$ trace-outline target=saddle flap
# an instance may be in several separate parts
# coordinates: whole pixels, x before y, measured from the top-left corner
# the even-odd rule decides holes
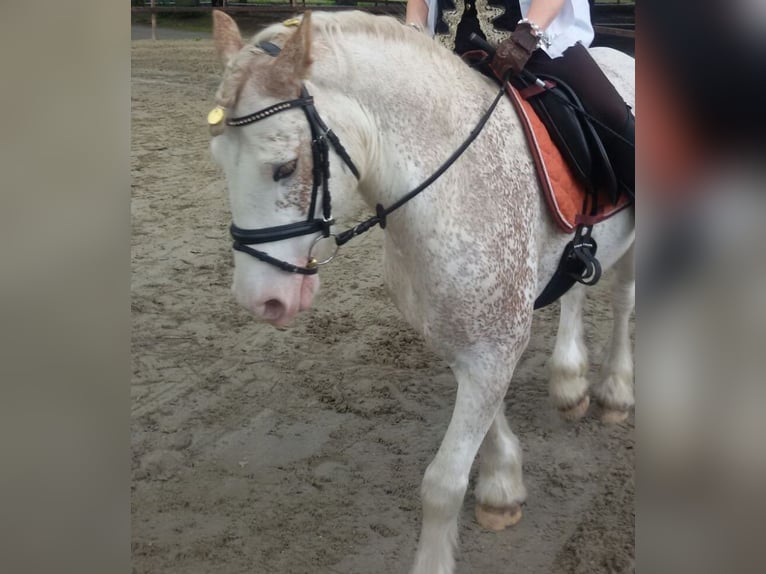
[[[573,233],[579,222],[578,217],[583,217],[583,207],[590,192],[586,187],[580,175],[576,174],[556,144],[551,134],[535,111],[530,102],[524,99],[515,87],[508,85],[507,93],[518,113],[525,131],[545,200],[556,223],[564,232]],[[606,193],[600,187],[597,213],[588,215],[591,225],[608,218],[630,205],[631,199],[625,194],[620,195],[616,203],[612,203]],[[592,183],[591,189],[597,186]]]
[[[581,122],[575,111],[569,107],[561,104],[558,98],[567,98],[567,87],[560,87],[556,81],[546,80],[547,89],[519,82],[515,85],[524,99],[529,102],[536,113],[548,130],[549,135],[561,152],[564,158],[582,183],[587,186],[592,185],[593,171],[593,160],[586,135]]]

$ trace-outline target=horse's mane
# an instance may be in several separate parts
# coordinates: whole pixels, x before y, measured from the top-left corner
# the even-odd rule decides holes
[[[428,55],[449,61],[453,58],[456,65],[461,65],[460,60],[430,37],[403,25],[401,21],[391,16],[378,16],[360,11],[326,12],[312,12],[311,18],[314,43],[324,44],[334,53],[339,54],[338,41],[342,37],[355,34],[367,36],[382,42],[387,41],[401,44],[406,43],[423,51],[424,55]],[[266,53],[256,46],[261,43],[270,42],[282,46],[289,36],[295,32],[295,28],[278,23],[269,26],[254,35],[250,41],[227,67],[225,75],[216,95],[217,103],[224,107],[233,106],[243,84],[249,76],[254,58]]]
[[[362,11],[355,10],[338,12],[312,12],[312,33],[332,46],[338,36],[349,34],[362,34],[381,40],[387,40],[416,45],[425,50],[433,52],[441,49],[438,44],[426,35],[416,33],[412,28],[404,26],[400,20],[390,16],[373,15]],[[257,33],[251,41],[255,44],[262,42],[284,39],[291,34],[293,30],[280,24],[274,24]]]

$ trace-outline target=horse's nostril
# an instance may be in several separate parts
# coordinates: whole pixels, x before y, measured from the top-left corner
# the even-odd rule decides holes
[[[283,316],[286,310],[285,305],[280,301],[276,299],[269,299],[264,305],[263,318],[267,320],[277,320]]]

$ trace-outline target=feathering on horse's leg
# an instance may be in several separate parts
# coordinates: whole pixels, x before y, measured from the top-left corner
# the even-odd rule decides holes
[[[522,516],[521,505],[527,497],[522,475],[522,452],[518,439],[509,427],[504,411],[503,405],[501,405],[483,442],[480,451],[480,465],[478,479],[475,491],[476,501],[476,519],[481,526],[490,530],[502,530],[519,522]]]
[[[602,408],[601,420],[606,423],[618,423],[627,419],[630,410],[634,404],[633,379],[633,361],[630,337],[630,317],[635,305],[634,246],[631,246],[615,266],[616,275],[612,290],[613,312],[613,332],[609,348],[603,364],[600,380],[593,388],[594,397]]]
[[[463,363],[452,367],[458,383],[455,405],[451,420],[436,456],[427,468],[422,482],[421,493],[423,509],[423,521],[414,565],[412,574],[451,574],[454,570],[454,552],[457,542],[457,520],[468,484],[470,469],[485,436],[502,404],[512,373],[505,367],[510,363],[485,356],[469,364]],[[499,366],[491,372],[478,365],[493,364]],[[518,355],[510,364],[515,365]]]
[[[588,357],[583,335],[583,309],[585,297],[585,286],[576,283],[560,300],[560,315],[557,335],[553,353],[549,362],[549,395],[554,405],[566,420],[578,420],[584,416],[589,406],[588,383],[586,376],[588,368]]]

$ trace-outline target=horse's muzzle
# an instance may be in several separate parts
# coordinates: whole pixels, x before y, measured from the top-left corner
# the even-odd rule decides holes
[[[310,308],[319,286],[319,280],[317,276],[292,275],[285,277],[286,281],[268,282],[268,287],[261,289],[254,287],[251,281],[238,281],[236,277],[232,288],[235,298],[239,304],[246,308],[259,319],[277,327],[285,327],[290,324],[298,313]]]

